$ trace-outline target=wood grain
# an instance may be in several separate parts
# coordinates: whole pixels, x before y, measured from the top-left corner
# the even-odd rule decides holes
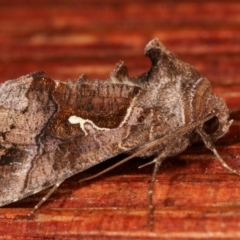
[[[0,82],[16,78],[27,73],[41,70],[54,79],[73,79],[84,73],[91,79],[107,79],[118,60],[123,60],[128,67],[131,76],[148,71],[151,62],[142,54],[145,44],[154,37],[158,37],[167,47],[181,58],[193,65],[212,82],[214,92],[224,98],[231,111],[231,116],[235,121],[228,134],[218,141],[216,146],[223,158],[232,167],[240,170],[240,7],[240,1],[204,0],[200,2],[195,0],[174,0],[162,2],[155,0],[144,1],[122,0],[107,1],[85,0],[59,0],[55,1],[39,0],[34,1],[14,0],[10,2],[0,0]],[[25,217],[33,206],[42,198],[46,191],[0,209],[0,239],[165,239],[240,239],[240,177],[230,174],[203,145],[199,144],[191,147],[179,156],[167,160],[159,171],[154,190],[155,220],[155,232],[149,231],[147,193],[153,167],[148,167],[139,170],[138,166],[147,161],[146,159],[135,159],[95,180],[79,184],[79,179],[100,170],[125,156],[113,159],[82,174],[75,176],[63,183],[60,187],[32,218]]]

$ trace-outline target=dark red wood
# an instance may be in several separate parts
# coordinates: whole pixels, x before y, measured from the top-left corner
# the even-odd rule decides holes
[[[100,2],[95,0],[61,0],[53,1],[39,0],[32,2],[21,0],[6,1],[0,0],[0,82],[15,78],[33,71],[43,70],[52,78],[61,80],[75,78],[84,73],[91,78],[106,79],[118,61],[123,60],[128,67],[131,76],[148,71],[151,62],[142,54],[145,44],[154,37],[158,37],[169,49],[194,66],[212,82],[214,92],[224,98],[231,111],[231,116],[235,121],[228,134],[218,141],[216,146],[220,154],[232,167],[240,170],[240,2],[235,0],[226,1],[216,0],[205,1],[187,0],[157,1],[109,0]],[[150,232],[148,226],[148,210],[147,193],[153,167],[147,167],[138,171],[137,167],[147,161],[143,159],[135,159],[97,179],[79,185],[78,181],[86,175],[80,174],[66,181],[36,213],[30,220],[25,216],[46,192],[40,193],[0,209],[0,238],[5,239],[151,239],[155,238],[184,239],[235,239],[240,238],[239,224],[240,220],[240,177],[230,174],[203,145],[199,144],[190,148],[179,156],[167,160],[159,172],[154,190],[155,220],[155,232]],[[99,166],[87,173],[96,172],[105,166]]]

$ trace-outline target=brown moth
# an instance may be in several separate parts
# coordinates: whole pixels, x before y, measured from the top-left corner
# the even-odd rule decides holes
[[[149,190],[150,224],[153,225],[153,218],[152,191],[157,171],[164,159],[179,154],[195,141],[202,139],[207,148],[211,149],[224,166],[232,172],[238,173],[229,167],[221,158],[212,143],[226,133],[232,123],[229,119],[229,111],[224,101],[212,93],[209,81],[198,73],[192,66],[180,60],[167,50],[156,38],[146,45],[145,54],[153,61],[150,71],[134,78],[129,78],[126,67],[121,61],[116,67],[107,81],[89,81],[84,75],[75,81],[62,82],[51,79],[42,72],[34,73],[0,84],[0,207],[36,193],[48,187],[53,186],[46,197],[34,208],[37,209],[46,199],[64,180],[97,164],[122,153],[128,153],[130,157],[92,177],[95,177],[136,156],[146,157],[155,155],[155,160],[149,163],[155,164],[153,175]]]

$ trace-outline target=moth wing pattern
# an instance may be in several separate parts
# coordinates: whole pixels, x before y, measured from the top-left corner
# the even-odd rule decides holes
[[[124,152],[131,153],[136,152],[150,142],[163,137],[206,116],[214,110],[219,120],[219,126],[212,136],[214,140],[223,135],[229,129],[228,110],[224,102],[211,92],[211,86],[208,80],[200,75],[193,67],[177,58],[164,47],[158,40],[154,39],[146,46],[145,53],[152,60],[152,67],[148,72],[133,78],[129,78],[126,67],[121,61],[116,67],[107,81],[89,80],[83,76],[76,80],[64,82],[51,79],[41,72],[25,76],[15,80],[8,81],[0,85],[0,177],[2,182],[0,190],[0,205],[2,206],[38,192],[82,171],[119,154]],[[174,156],[186,149],[197,137],[195,129],[191,129],[183,135],[173,137],[174,147],[169,151],[165,151],[168,142],[163,142],[156,147],[141,154],[141,156]]]
[[[33,194],[55,184],[61,179],[65,179],[113,156],[127,150],[119,144],[127,133],[127,120],[130,116],[133,101],[142,89],[138,85],[115,84],[110,81],[87,81],[81,78],[76,81],[62,82],[54,81],[41,72],[22,77],[18,79],[5,82],[0,87],[0,120],[0,138],[1,149],[0,156],[0,174],[3,186],[0,190],[0,204],[5,205]],[[71,124],[69,118],[79,119],[80,122]]]

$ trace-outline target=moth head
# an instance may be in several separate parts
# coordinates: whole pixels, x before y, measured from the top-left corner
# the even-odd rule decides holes
[[[222,99],[218,97],[214,94],[212,94],[210,103],[208,104],[209,108],[211,108],[210,113],[211,111],[214,116],[213,117],[205,122],[204,122],[202,127],[205,132],[209,135],[210,135],[212,140],[215,141],[226,133],[228,130],[233,121],[234,120],[229,120],[229,111],[225,103]]]

